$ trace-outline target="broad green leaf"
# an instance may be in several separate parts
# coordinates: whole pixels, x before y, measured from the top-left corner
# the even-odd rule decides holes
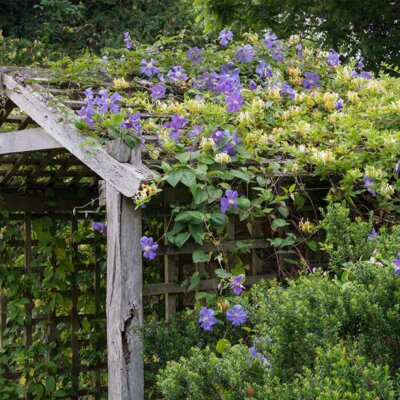
[[[211,256],[203,251],[201,250],[197,250],[193,252],[192,258],[194,263],[207,262],[209,262],[211,258]]]
[[[174,187],[178,184],[181,179],[183,175],[184,170],[182,169],[175,169],[171,172],[169,173],[166,179],[169,184],[173,187]]]
[[[282,219],[275,219],[274,221],[273,219],[272,226],[274,229],[279,227],[283,227],[288,225],[288,222]]]
[[[186,186],[190,188],[190,187],[194,186],[193,185],[196,181],[196,177],[195,173],[187,169],[185,169],[181,178],[181,182]]]
[[[221,354],[223,354],[230,346],[231,345],[229,340],[225,339],[220,339],[217,343],[216,347],[216,351]]]
[[[183,246],[191,236],[190,232],[182,232],[184,233],[180,233],[174,237],[174,242],[178,248],[179,246],[179,248]]]
[[[189,292],[192,291],[197,288],[201,281],[198,272],[195,272],[190,278],[190,285],[188,289]]]

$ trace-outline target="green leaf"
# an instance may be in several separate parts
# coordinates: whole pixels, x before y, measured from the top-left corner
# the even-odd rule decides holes
[[[172,172],[168,174],[167,178],[166,179],[169,184],[173,187],[174,187],[178,184],[181,179],[183,175],[184,171],[183,169],[174,169],[176,170],[172,170]]]
[[[194,186],[193,185],[196,181],[196,177],[195,173],[187,169],[185,169],[181,178],[181,182],[186,186],[190,188],[190,187]]]
[[[56,388],[56,381],[54,377],[52,376],[48,376],[47,378],[46,376],[45,384],[47,391],[52,392],[54,392]]]
[[[201,250],[197,250],[193,252],[192,258],[194,263],[207,262],[209,262],[211,258],[211,256],[205,253],[205,252]]]
[[[195,294],[195,298],[197,302],[198,301],[207,297],[208,295],[208,293],[206,292],[198,292]]]
[[[319,251],[318,250],[318,244],[317,242],[313,240],[309,240],[308,242],[307,240],[307,244],[310,249],[315,252]]]
[[[181,162],[179,163],[186,164],[189,160],[191,155],[190,152],[186,152],[188,151],[176,154],[175,153],[175,158],[179,161]]]
[[[242,180],[246,182],[250,182],[251,181],[251,177],[247,174],[239,170],[233,170],[229,171],[229,174],[233,175],[233,176]]]
[[[272,228],[274,228],[274,229],[279,227],[283,227],[288,225],[288,222],[282,219],[275,219],[272,223]]]
[[[203,226],[198,224],[189,224],[188,228],[191,235],[195,241],[197,243],[201,245],[203,244],[205,233],[203,229]]]
[[[229,340],[225,339],[220,339],[217,343],[216,347],[216,351],[221,354],[223,354],[230,346],[231,345]]]
[[[191,276],[190,281],[190,285],[188,289],[189,292],[194,290],[194,289],[198,287],[201,281],[198,272],[196,272]]]
[[[208,200],[208,196],[207,191],[204,186],[205,185],[196,185],[191,189],[195,204],[200,204],[207,201]]]
[[[220,226],[225,226],[229,221],[229,217],[224,214],[218,211],[214,211],[216,212],[213,212],[211,217],[211,221]]]
[[[175,235],[174,241],[175,245],[180,248],[181,247],[184,245],[191,236],[190,232],[184,232],[182,233],[181,233],[176,236]]]
[[[232,274],[224,269],[216,269],[215,272],[216,276],[221,279],[230,279],[232,276]]]

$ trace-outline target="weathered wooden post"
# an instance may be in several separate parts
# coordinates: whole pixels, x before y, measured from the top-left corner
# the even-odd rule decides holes
[[[144,400],[144,372],[142,352],[142,344],[134,329],[141,324],[143,315],[142,306],[142,254],[140,240],[142,233],[142,217],[140,208],[136,211],[132,199],[125,197],[110,184],[106,182],[106,203],[108,231],[107,236],[107,335],[108,357],[108,400]],[[107,145],[107,152],[118,161],[124,163],[128,162],[132,164],[140,162],[140,149],[131,149],[121,140],[114,140]]]

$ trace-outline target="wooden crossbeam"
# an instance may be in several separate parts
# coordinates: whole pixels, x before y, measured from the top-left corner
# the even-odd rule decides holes
[[[3,72],[1,76],[6,96],[10,99],[23,111],[28,115],[58,142],[92,170],[109,183],[122,194],[128,197],[133,197],[140,187],[142,183],[151,180],[154,176],[154,172],[141,163],[140,159],[133,164],[125,163],[121,163],[114,159],[101,147],[89,146],[88,141],[74,125],[72,121],[76,119],[76,115],[69,109],[64,108],[52,95],[29,90],[21,84],[13,77]]]
[[[15,153],[18,153],[63,148],[63,146],[41,128],[31,128],[33,129],[20,130],[0,133],[0,155]]]

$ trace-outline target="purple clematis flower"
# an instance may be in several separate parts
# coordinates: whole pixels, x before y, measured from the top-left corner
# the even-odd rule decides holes
[[[178,114],[174,115],[173,115],[170,122],[166,122],[163,126],[167,128],[171,128],[173,130],[178,130],[184,126],[188,121],[189,120],[185,119],[182,115]]]
[[[93,222],[92,225],[93,230],[94,230],[98,232],[104,236],[108,235],[107,234],[107,225],[104,224],[100,222]]]
[[[134,134],[139,135],[141,134],[141,128],[140,121],[141,115],[139,111],[134,114],[129,116],[128,119],[120,124],[120,128],[126,130],[130,129],[132,130]]]
[[[270,67],[271,66],[268,66],[264,60],[259,60],[259,64],[256,69],[256,72],[261,78],[266,77],[272,77],[272,71]]]
[[[359,76],[361,76],[359,77],[367,80],[371,79],[372,76],[370,72],[364,71],[362,71]]]
[[[231,322],[233,326],[239,326],[247,321],[247,317],[248,315],[246,310],[240,305],[236,305],[231,308],[227,310],[226,315],[227,320]]]
[[[197,47],[193,47],[188,49],[187,56],[188,60],[193,63],[194,62],[201,62],[203,59],[203,51]]]
[[[84,100],[87,104],[88,105],[92,105],[93,100],[94,98],[94,94],[92,88],[89,88],[84,91],[85,96]]]
[[[82,107],[78,114],[85,123],[87,123],[90,129],[94,129],[94,122],[92,118],[91,118],[94,113],[94,110],[91,104],[90,104],[86,107]]]
[[[251,45],[248,44],[243,46],[239,46],[235,55],[234,54],[234,58],[243,63],[251,62],[256,54],[256,52]]]
[[[399,160],[396,165],[395,168],[395,172],[398,174],[400,174],[400,160]]]
[[[232,282],[230,286],[230,288],[234,293],[235,295],[239,296],[245,288],[242,284],[242,282],[244,277],[245,276],[241,274],[234,277]]]
[[[371,232],[368,236],[368,239],[374,240],[378,238],[378,234],[373,226]]]
[[[140,241],[143,253],[143,257],[147,259],[153,260],[157,257],[158,244],[154,244],[154,239],[151,237],[143,236]]]
[[[223,29],[220,33],[218,37],[219,42],[222,47],[226,47],[228,44],[233,38],[233,34],[230,30],[226,29]]]
[[[119,111],[120,107],[117,103],[120,101],[121,97],[117,92],[115,93],[110,97],[108,97],[108,90],[102,90],[99,92],[99,96],[95,98],[94,102],[98,107],[98,112],[103,114],[108,112],[109,109],[112,113],[116,113]]]
[[[295,44],[297,45],[295,46],[297,51],[296,54],[298,58],[299,56],[299,58],[303,56],[303,47],[301,43],[297,43],[299,44]]]
[[[309,89],[311,89],[318,85],[318,84],[320,80],[320,76],[316,73],[310,72],[306,72],[305,75],[305,77],[302,84],[304,88]]]
[[[276,34],[271,32],[268,32],[264,34],[264,38],[262,41],[263,44],[267,46],[267,48],[273,48],[275,45],[275,43],[274,43],[278,38]]]
[[[364,179],[364,188],[367,188],[367,191],[374,197],[376,197],[376,192],[373,188],[375,187],[376,183],[374,180],[370,179],[370,177],[366,176]]]
[[[335,104],[334,107],[334,109],[339,111],[343,109],[344,104],[344,100],[340,98],[339,98]]]
[[[215,314],[214,310],[203,307],[200,311],[199,315],[199,319],[198,321],[200,325],[200,329],[201,328],[206,331],[211,331],[216,324],[217,320],[214,315],[216,315]]]
[[[141,67],[140,68],[140,72],[148,77],[153,77],[151,76],[156,75],[159,73],[159,69],[154,65],[158,62],[152,59],[149,62],[144,59],[140,62]]]
[[[171,83],[178,85],[182,83],[182,81],[185,81],[188,77],[186,73],[184,68],[180,66],[174,66],[169,70],[168,74],[167,74],[169,78]]]
[[[161,98],[165,95],[166,91],[165,87],[161,85],[154,85],[151,90],[151,95],[154,100]]]
[[[244,102],[244,98],[240,92],[234,92],[231,94],[226,96],[225,100],[226,102],[226,110],[229,112],[236,112],[240,110],[241,109]]]
[[[400,251],[397,256],[399,258],[392,260],[392,263],[395,267],[395,274],[400,275]]]
[[[232,134],[227,135],[228,139],[224,146],[222,150],[226,153],[230,155],[230,156],[234,156],[236,153],[236,145],[242,141],[238,138],[237,137],[237,132],[233,130]]]
[[[257,349],[256,346],[253,346],[249,348],[249,352],[252,357],[258,360],[264,365],[270,366],[270,360]]]
[[[258,88],[257,84],[253,81],[250,81],[249,84],[249,89],[253,91],[257,89]]]
[[[238,192],[233,190],[226,190],[225,192],[225,196],[221,198],[220,202],[221,206],[221,211],[224,215],[230,207],[234,209],[238,209],[238,201],[236,200],[238,196]]]
[[[130,49],[132,47],[132,43],[129,32],[125,32],[124,34],[124,38],[125,44],[127,49]]]
[[[356,66],[356,68],[360,70],[360,71],[363,70],[364,66],[364,57],[360,57],[360,58]]]
[[[220,145],[222,140],[226,137],[228,137],[230,136],[230,132],[227,130],[225,130],[215,129],[212,135],[212,138],[214,141],[218,146]]]
[[[334,50],[332,48],[329,52],[327,59],[327,65],[333,68],[338,67],[336,66],[340,65],[340,61],[339,54]]]
[[[233,76],[223,74],[219,76],[219,79],[216,85],[213,90],[218,91],[226,95],[231,94],[240,90],[241,88],[239,80],[232,77]]]
[[[271,57],[276,61],[279,63],[285,58],[285,54],[281,51],[280,50],[276,50],[276,52],[275,50]]]
[[[290,99],[294,100],[296,97],[296,93],[292,86],[290,85],[285,81],[284,81],[281,86],[280,92],[282,93],[280,94],[288,94],[290,98]]]

